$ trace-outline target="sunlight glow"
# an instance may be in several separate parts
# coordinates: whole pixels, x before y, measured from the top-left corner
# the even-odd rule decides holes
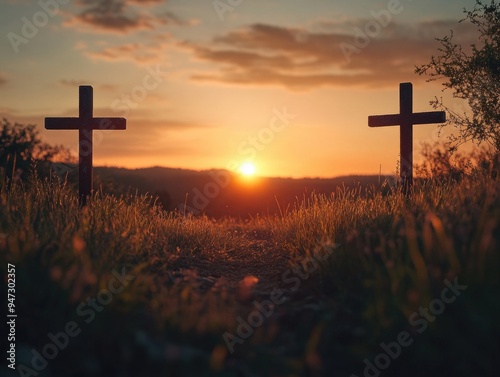
[[[246,162],[241,165],[240,170],[241,174],[245,175],[246,176],[253,176],[255,173],[256,169],[254,164],[250,162]]]

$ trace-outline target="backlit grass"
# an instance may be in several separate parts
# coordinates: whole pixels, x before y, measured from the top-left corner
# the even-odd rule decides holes
[[[396,190],[387,195],[346,191],[330,196],[313,195],[279,217],[261,217],[248,222],[187,217],[162,211],[146,196],[115,197],[98,192],[86,209],[78,209],[76,193],[57,180],[33,178],[28,184],[2,182],[0,193],[0,257],[5,275],[8,262],[16,265],[17,362],[32,369],[33,349],[41,353],[50,333],[62,332],[69,321],[77,322],[81,331],[39,374],[47,376],[198,376],[210,375],[239,376],[339,376],[363,375],[364,359],[372,361],[382,350],[379,343],[394,342],[401,331],[408,331],[414,340],[385,370],[383,375],[492,376],[500,348],[499,260],[499,181],[486,172],[476,172],[458,182],[429,181],[417,184],[408,199]],[[245,319],[257,308],[253,302],[269,300],[274,289],[281,289],[284,299],[243,344],[235,344],[231,354],[222,337],[226,333],[237,335],[238,317]],[[468,288],[419,334],[407,319],[440,295],[445,286],[456,279]],[[88,309],[87,299],[98,296],[122,270],[135,278],[88,322],[90,315],[81,315],[81,305]],[[325,249],[332,254],[311,273],[304,271],[303,262]]]

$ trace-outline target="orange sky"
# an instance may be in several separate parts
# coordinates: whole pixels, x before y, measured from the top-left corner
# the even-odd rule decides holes
[[[465,23],[458,24],[464,7],[471,8],[475,1],[360,1],[356,2],[311,0],[240,1],[124,0],[44,0],[37,2],[0,0],[1,16],[0,115],[14,121],[38,124],[42,129],[45,116],[78,116],[78,85],[94,85],[94,116],[127,116],[127,131],[95,132],[94,165],[143,167],[155,165],[196,169],[231,168],[252,160],[262,176],[327,177],[348,174],[378,174],[381,165],[383,173],[394,173],[398,159],[399,133],[397,127],[370,129],[367,124],[368,115],[398,112],[398,83],[408,81],[414,82],[414,111],[431,111],[429,100],[442,95],[440,86],[414,74],[415,65],[427,63],[438,46],[434,39],[455,30],[457,40],[467,45],[475,40],[474,28]],[[42,136],[50,143],[60,143],[77,152],[77,131],[44,131]],[[415,158],[422,141],[438,141],[436,125],[415,126]],[[454,103],[445,92],[451,107],[461,111],[463,103]]]

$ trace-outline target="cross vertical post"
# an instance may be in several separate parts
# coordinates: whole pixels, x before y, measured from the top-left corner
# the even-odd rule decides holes
[[[92,167],[93,165],[93,134],[92,129],[79,128],[79,183],[80,185],[79,200],[82,206],[86,206],[87,197],[91,196],[93,177]],[[79,86],[79,117],[84,122],[90,123],[93,117],[93,88],[90,86]]]
[[[413,87],[412,83],[400,83],[400,114],[368,116],[368,123],[369,127],[395,126],[400,126],[400,173],[403,192],[407,195],[410,193],[413,182],[413,125],[443,123],[446,121],[446,113],[441,111],[413,113]]]
[[[68,130],[79,130],[79,203],[83,208],[87,203],[87,198],[91,195],[92,191],[93,147],[93,130],[126,130],[126,118],[93,118],[93,90],[92,86],[79,86],[79,118],[45,118],[45,129]]]
[[[400,166],[403,189],[405,193],[409,190],[413,182],[413,137],[412,126],[413,102],[412,83],[400,83],[400,112],[401,116],[400,137]]]

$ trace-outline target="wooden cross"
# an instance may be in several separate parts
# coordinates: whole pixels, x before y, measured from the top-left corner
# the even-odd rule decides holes
[[[51,130],[79,130],[79,202],[81,206],[85,206],[92,190],[93,130],[126,130],[126,118],[93,118],[93,90],[92,86],[79,86],[79,118],[45,118],[45,128]]]
[[[444,123],[446,120],[446,113],[443,111],[413,113],[413,87],[412,83],[400,83],[400,114],[369,116],[368,121],[369,127],[394,126],[400,125],[400,169],[401,179],[403,186],[403,191],[408,194],[413,182],[413,125],[422,124],[429,124]]]

